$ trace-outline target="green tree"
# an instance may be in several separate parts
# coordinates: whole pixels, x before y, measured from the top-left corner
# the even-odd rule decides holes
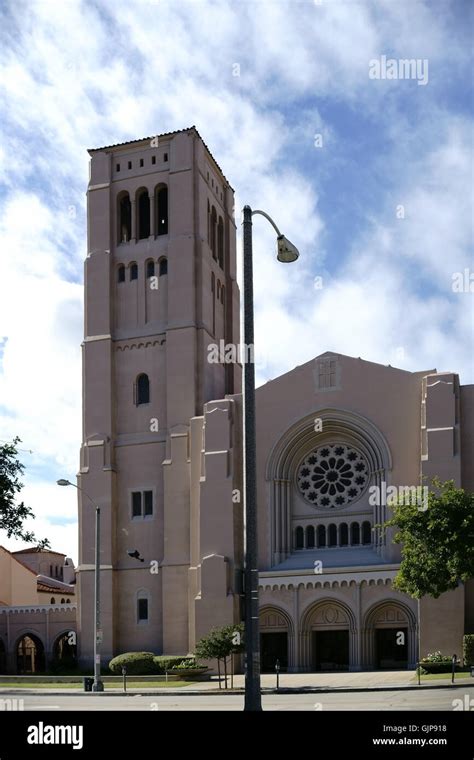
[[[436,478],[432,480],[432,489],[428,494],[428,502],[426,510],[422,510],[419,505],[399,500],[392,508],[392,518],[385,523],[385,527],[393,527],[397,529],[394,538],[395,543],[402,543],[402,561],[393,586],[417,599],[427,594],[435,598],[447,591],[456,588],[459,583],[474,577],[474,494],[467,492],[461,488],[456,488],[453,481],[442,482]]]
[[[221,663],[223,661],[225,682],[225,688],[227,688],[227,658],[233,654],[243,651],[244,645],[243,639],[244,629],[243,624],[225,626],[220,628],[213,628],[207,636],[202,638],[197,644],[195,652],[196,658],[205,660],[216,659],[218,665],[219,687],[221,689],[220,674]]]
[[[24,472],[24,467],[19,460],[17,446],[21,441],[17,436],[12,442],[0,445],[0,529],[6,530],[8,538],[12,537],[19,538],[28,543],[35,543],[40,548],[48,547],[50,542],[46,539],[38,541],[34,533],[24,529],[24,523],[27,518],[35,518],[32,510],[22,502],[16,504],[16,496],[21,490],[23,486],[20,479]]]

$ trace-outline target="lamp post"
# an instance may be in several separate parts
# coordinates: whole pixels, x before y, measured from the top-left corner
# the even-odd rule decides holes
[[[244,456],[244,499],[245,503],[244,518],[244,590],[245,612],[245,648],[246,658],[244,711],[261,711],[259,617],[258,590],[258,556],[256,490],[256,437],[255,414],[255,382],[254,357],[246,355],[244,363],[244,425],[243,434]],[[253,270],[252,245],[252,216],[258,214],[264,216],[277,232],[277,259],[283,263],[295,262],[299,255],[298,251],[281,233],[269,215],[260,210],[252,210],[247,204],[243,210],[243,275],[244,297],[244,339],[245,351],[253,351],[254,345]]]
[[[83,493],[93,505],[95,509],[95,569],[94,630],[94,683],[92,689],[95,693],[104,691],[104,686],[101,679],[100,650],[100,646],[102,638],[102,632],[100,628],[100,507],[96,505],[86,491],[80,487],[66,479],[61,479],[56,482],[60,486],[72,486]]]

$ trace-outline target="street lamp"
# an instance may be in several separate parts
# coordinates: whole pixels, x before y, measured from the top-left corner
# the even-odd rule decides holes
[[[60,486],[72,486],[83,493],[95,507],[95,601],[94,626],[95,630],[94,649],[94,683],[91,690],[95,692],[100,692],[104,691],[104,686],[101,679],[100,650],[100,645],[102,637],[102,632],[100,629],[100,509],[91,498],[84,489],[65,479],[59,479],[56,483]]]
[[[269,215],[260,210],[253,211],[247,204],[243,210],[243,276],[244,298],[244,343],[246,350],[246,360],[244,364],[244,428],[243,432],[245,509],[244,514],[244,590],[245,612],[245,648],[246,658],[244,711],[261,711],[259,617],[258,590],[258,555],[257,532],[256,487],[256,438],[255,415],[255,374],[253,361],[248,360],[249,347],[254,347],[253,272],[252,245],[252,216],[258,214],[264,216],[277,232],[277,260],[283,263],[290,263],[296,261],[299,255],[298,249],[283,236]]]

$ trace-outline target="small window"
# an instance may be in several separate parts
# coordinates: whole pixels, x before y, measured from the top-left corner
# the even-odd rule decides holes
[[[168,153],[164,153],[164,162],[168,162]]]
[[[136,263],[132,263],[130,267],[130,280],[137,280],[138,278],[138,266]]]
[[[128,169],[131,170],[132,168],[132,162],[130,161],[128,161]]]
[[[154,154],[151,159],[152,166],[153,165],[157,164],[156,163],[156,157]]]
[[[315,531],[313,526],[308,526],[306,529],[306,545],[308,549],[311,549],[315,547]]]
[[[362,525],[362,544],[370,544],[372,541],[371,531],[371,527],[370,522],[365,521]]]
[[[304,547],[304,533],[303,528],[300,526],[296,528],[295,543],[295,548],[298,549],[303,549]]]
[[[118,269],[117,280],[120,284],[121,283],[125,282],[125,266],[123,265],[119,265]]]
[[[347,546],[349,542],[348,539],[348,526],[345,522],[340,525],[340,546]]]
[[[145,491],[144,494],[144,514],[145,516],[154,514],[153,513],[153,492],[151,491]]]
[[[138,376],[136,386],[136,405],[148,404],[150,400],[150,387],[148,375],[143,373]]]
[[[50,602],[50,604],[55,604],[55,598],[53,597],[51,597]]]
[[[70,599],[68,597],[66,600],[66,604],[69,604],[70,603]]]
[[[155,262],[153,261],[148,261],[146,265],[146,277],[149,278],[154,276],[155,274]]]
[[[148,620],[148,599],[144,598],[137,599],[137,616],[139,622]]]
[[[140,167],[143,167],[144,165],[144,161],[142,157],[140,160]]]
[[[142,513],[142,509],[141,505],[142,501],[142,496],[141,492],[132,492],[132,517],[141,517]]]
[[[116,171],[119,172],[120,172],[120,163],[117,163],[116,166]]]
[[[168,271],[168,265],[167,258],[162,258],[159,263],[159,276],[167,275]]]
[[[65,603],[65,599],[63,598],[61,598],[61,604],[64,604]]]
[[[221,302],[224,306],[225,294],[225,289],[223,285],[221,288]]]
[[[50,577],[53,577],[53,566],[51,563],[50,568]]]

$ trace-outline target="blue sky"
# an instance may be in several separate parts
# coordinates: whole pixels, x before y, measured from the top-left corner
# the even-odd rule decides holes
[[[86,254],[85,195],[88,178],[87,149],[196,125],[236,192],[236,214],[245,203],[266,210],[302,251],[298,265],[286,270],[274,261],[272,233],[263,220],[255,223],[256,356],[259,383],[271,378],[329,349],[413,371],[433,368],[459,371],[462,383],[473,383],[473,293],[452,293],[452,274],[472,267],[472,54],[473,4],[465,0],[351,2],[346,0],[163,1],[16,0],[2,5],[1,90],[4,107],[0,180],[2,250],[0,288],[0,436],[4,441],[18,434],[32,454],[22,454],[27,470],[24,497],[36,512],[35,529],[77,560],[76,493],[53,485],[57,477],[75,478],[81,434],[80,416],[83,260]],[[369,64],[380,57],[427,61],[428,81],[423,86],[415,79],[370,79]],[[323,276],[323,289],[314,289],[314,277]],[[0,542],[12,548],[18,545],[0,535]]]

